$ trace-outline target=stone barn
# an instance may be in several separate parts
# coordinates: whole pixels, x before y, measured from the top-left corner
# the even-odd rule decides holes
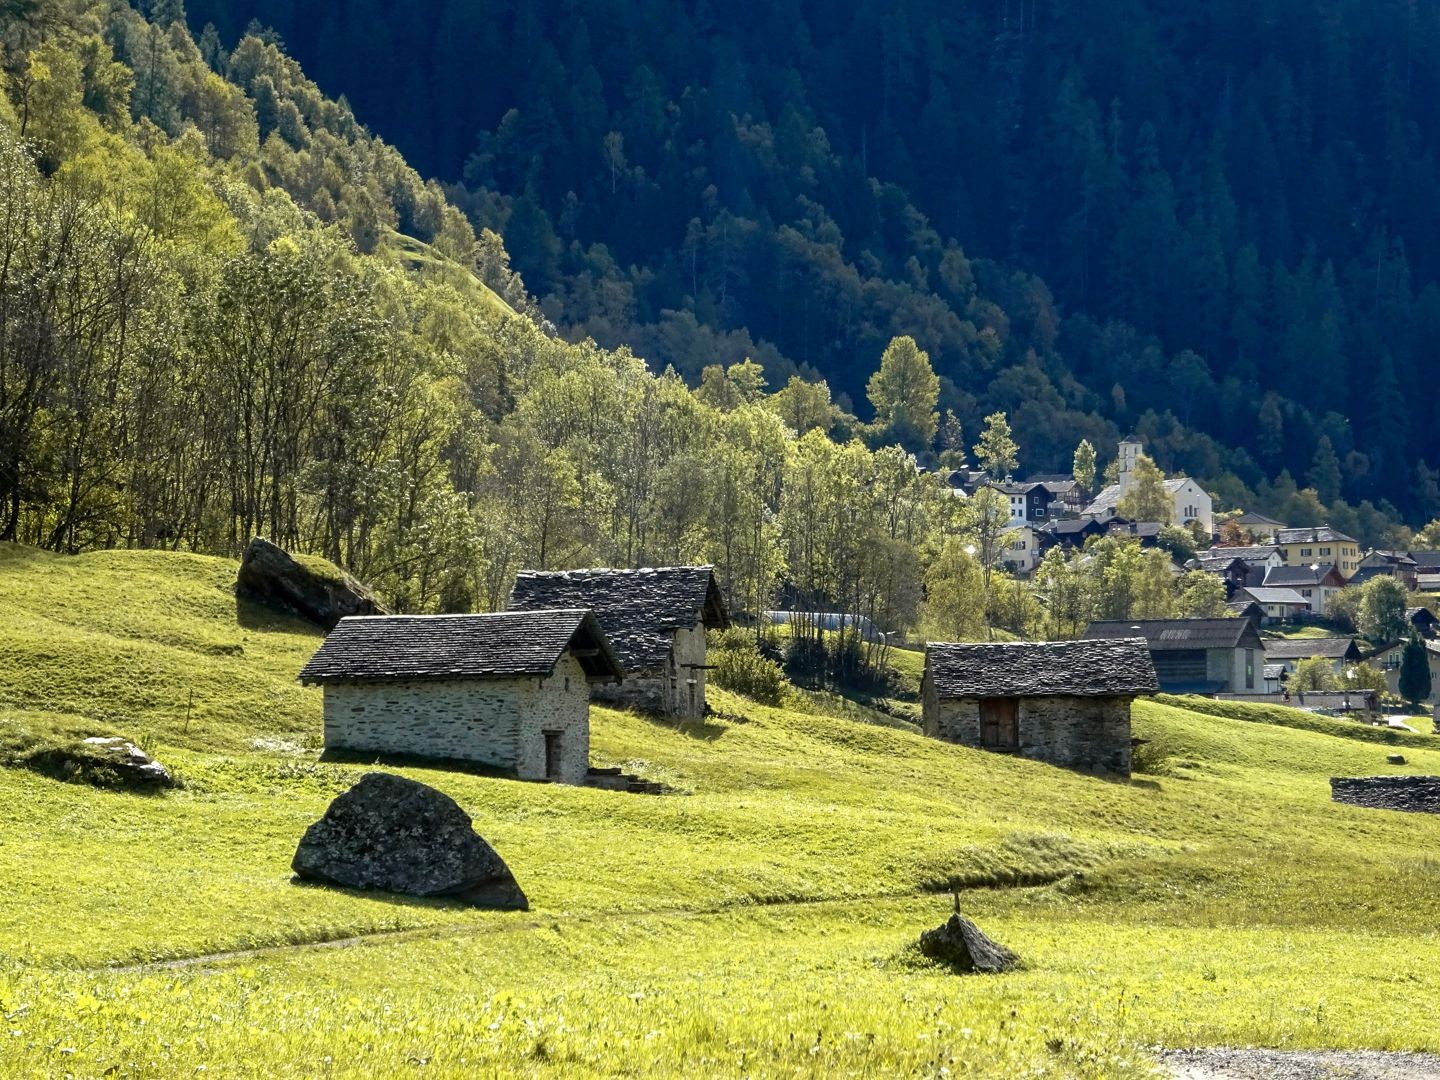
[[[1131,703],[1135,696],[1157,692],[1156,673],[1143,638],[1095,641],[927,644],[922,689],[924,731],[927,735],[964,745],[1028,757],[1068,767],[1100,767],[1129,776],[1131,747]]]
[[[619,681],[624,670],[594,616],[586,610],[550,610],[527,612],[468,615],[347,617],[341,620],[300,673],[301,683],[323,687],[325,750],[464,761],[509,770],[522,779],[584,784],[589,767],[589,704],[592,686]]]
[[[520,573],[508,604],[512,611],[560,607],[592,609],[626,671],[623,684],[596,686],[595,699],[671,716],[699,717],[706,709],[706,630],[729,626],[728,614],[711,566],[682,566],[631,570],[599,569]]]

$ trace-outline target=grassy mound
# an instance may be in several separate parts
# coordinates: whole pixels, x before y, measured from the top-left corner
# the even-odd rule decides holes
[[[1133,717],[1153,770],[1126,783],[940,743],[845,699],[792,693],[777,707],[716,690],[720,717],[678,727],[599,707],[592,712],[592,757],[691,793],[665,798],[508,781],[418,767],[399,769],[454,796],[511,866],[534,905],[529,915],[460,910],[447,904],[294,886],[288,867],[299,835],[366,767],[318,761],[319,697],[293,681],[319,636],[304,626],[235,607],[230,561],[121,552],[67,559],[8,549],[0,558],[0,720],[58,734],[125,730],[186,776],[187,788],[158,800],[58,782],[28,770],[0,768],[0,838],[11,871],[0,882],[0,998],[8,1018],[7,1067],[22,1075],[138,1073],[390,1075],[423,1067],[435,1074],[933,1075],[1147,1076],[1150,1045],[1213,1044],[1440,1049],[1428,1011],[1395,1006],[1440,994],[1432,900],[1440,881],[1440,820],[1331,804],[1329,776],[1440,771],[1435,739],[1374,739],[1361,726],[1312,716],[1205,712],[1189,698],[1138,702]],[[1027,959],[1026,970],[977,981],[895,961],[920,930],[942,921],[959,886],[965,913]],[[274,951],[165,971],[110,970],[112,966],[256,948]],[[362,936],[351,947],[284,949]],[[1384,763],[1393,745],[1406,746],[1406,766]]]

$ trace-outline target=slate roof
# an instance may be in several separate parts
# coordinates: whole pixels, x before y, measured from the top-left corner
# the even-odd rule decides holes
[[[1279,550],[1276,545],[1251,545],[1247,546],[1221,547],[1213,547],[1197,554],[1197,558],[1218,558],[1222,556],[1232,559],[1237,558],[1241,559],[1248,563],[1263,563]]]
[[[1329,575],[1337,573],[1335,565],[1326,563],[1313,570],[1309,565],[1287,566],[1278,566],[1269,568],[1265,576],[1264,587],[1280,587],[1313,586],[1321,585]]]
[[[1246,587],[1242,592],[1262,604],[1284,604],[1304,606],[1309,606],[1309,601],[1298,592],[1291,588],[1260,587]]]
[[[1313,657],[1322,657],[1333,659],[1359,658],[1359,651],[1352,638],[1300,638],[1296,639],[1268,639],[1264,643],[1266,657],[1282,659],[1305,659]]]
[[[1392,577],[1392,567],[1378,565],[1360,566],[1348,580],[1347,584],[1353,586],[1359,586],[1376,577]]]
[[[1262,647],[1252,621],[1246,618],[1225,617],[1208,619],[1184,619],[1097,621],[1089,624],[1082,637],[1086,639],[1108,639],[1144,637],[1151,651],[1190,650],[1219,648]]]
[[[1111,484],[1102,489],[1085,509],[1085,514],[1099,514],[1118,505],[1121,497],[1120,484]],[[1191,477],[1178,477],[1164,480],[1163,485],[1166,492],[1173,495],[1187,483],[1191,482]]]
[[[1124,696],[1154,693],[1158,688],[1154,667],[1144,642],[1136,638],[1100,641],[978,643],[928,643],[926,647],[926,671],[939,697]]]
[[[1326,525],[1316,527],[1292,528],[1278,530],[1276,537],[1276,544],[1321,543],[1343,542],[1358,543],[1355,539],[1344,534]]]
[[[579,658],[592,678],[621,678],[624,669],[594,616],[585,609],[462,615],[393,616],[351,616],[340,621],[300,672],[300,681],[306,684],[343,680],[494,678],[550,675],[568,647],[587,651]]]
[[[1232,520],[1241,525],[1271,525],[1284,527],[1284,523],[1256,512],[1247,512],[1236,517]]]
[[[522,572],[517,579],[508,604],[511,611],[550,608],[585,608],[593,611],[627,672],[647,671],[663,666],[671,652],[674,631],[692,628],[701,621],[709,629],[729,626],[728,614],[711,566],[683,566],[629,570],[603,569]]]
[[[1425,567],[1440,567],[1440,552],[1414,551],[1408,553],[1418,566]]]

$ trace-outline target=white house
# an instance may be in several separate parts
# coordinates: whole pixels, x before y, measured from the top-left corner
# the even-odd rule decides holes
[[[1040,561],[1041,550],[1037,531],[1032,525],[1021,523],[1012,523],[1003,530],[1000,536],[999,560],[1023,576],[1034,570]]]

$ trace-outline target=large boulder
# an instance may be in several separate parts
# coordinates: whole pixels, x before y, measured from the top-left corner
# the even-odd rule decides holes
[[[944,963],[961,972],[983,972],[996,973],[1010,971],[1018,965],[1019,959],[1015,954],[987,937],[975,924],[960,916],[957,911],[940,927],[922,933],[919,940],[920,951],[926,956]]]
[[[421,897],[448,897],[486,908],[528,910],[528,901],[502,858],[473,828],[472,820],[452,798],[426,785],[390,773],[366,773],[354,787],[337,797],[320,820],[306,830],[291,864],[300,879],[366,890],[379,890]]]
[[[345,616],[383,614],[387,611],[362,584],[332,565],[317,559],[298,560],[276,545],[260,537],[254,537],[244,550],[235,588],[238,596],[313,622],[328,631]]]

